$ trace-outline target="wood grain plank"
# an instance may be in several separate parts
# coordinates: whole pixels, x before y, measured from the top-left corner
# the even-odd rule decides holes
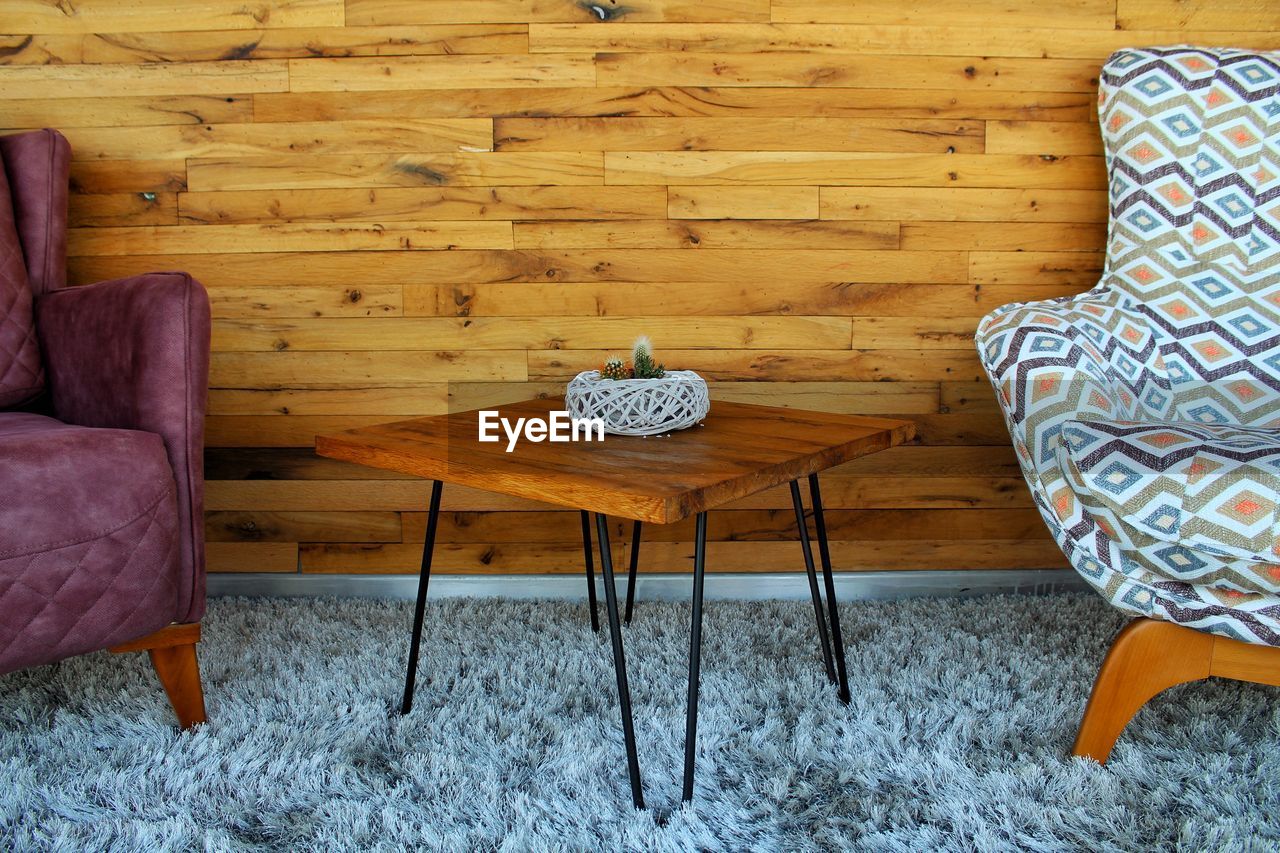
[[[668,219],[813,219],[819,216],[819,188],[815,186],[666,186]]]
[[[130,160],[124,161],[72,162],[70,170],[70,188],[72,193],[93,195],[135,193],[171,193],[186,189],[186,170],[184,160]]]
[[[899,227],[897,223],[850,223],[810,220],[741,220],[707,221],[624,220],[597,222],[516,222],[514,228],[515,247],[523,249],[596,248],[684,248],[704,250],[725,249],[895,249],[899,247]]]
[[[937,413],[939,406],[939,384],[930,382],[833,382],[711,382],[712,400],[817,410],[858,415],[912,415]]]
[[[85,35],[80,58],[74,61],[97,63],[224,61],[230,59],[282,59],[312,57],[395,56],[450,54],[506,54],[527,52],[528,43],[527,28],[517,24],[465,24],[451,25],[360,27],[297,27],[257,30],[251,33],[238,30],[97,33]]]
[[[809,250],[717,250],[713,252],[693,252],[682,249],[603,249],[583,250],[450,251],[432,255],[428,265],[419,253],[395,251],[380,252],[376,266],[362,253],[167,254],[137,257],[72,257],[68,263],[69,281],[83,283],[132,274],[139,267],[186,270],[209,286],[260,285],[292,285],[300,281],[359,281],[363,284],[445,284],[455,282],[545,282],[656,281],[703,282],[750,281],[776,279],[798,283],[899,282],[969,283],[971,263],[964,252],[919,252]]]
[[[221,319],[213,322],[213,352],[325,352],[447,350],[587,349],[591,350],[624,347],[640,335],[651,332],[663,347],[680,348],[771,349],[789,345],[801,349],[833,350],[849,348],[850,320],[837,317],[771,317],[665,318],[659,323],[643,316],[626,318],[325,318],[260,322]]]
[[[213,317],[217,319],[350,317],[401,316],[403,312],[403,288],[397,285],[299,285],[286,288],[274,287],[239,286],[207,288]]]
[[[106,227],[129,225],[177,225],[177,193],[138,193],[134,192],[93,195],[71,194],[68,206],[68,223],[71,228]]]
[[[995,412],[999,410],[997,399],[989,383],[940,382],[940,412]]]
[[[540,21],[564,22],[637,21],[768,21],[770,13],[769,0],[639,0],[623,5],[584,6],[571,0],[347,0],[347,25],[395,23],[523,22]]]
[[[1107,194],[1105,189],[1069,189],[1057,190],[1035,189],[888,187],[822,187],[820,194],[821,218],[878,221],[893,219],[908,221],[1051,222],[1105,223],[1107,219]]]
[[[6,0],[4,28],[9,32],[69,33],[140,32],[171,29],[175,21],[181,21],[184,29],[196,31],[214,29],[253,29],[302,26],[329,27],[343,26],[343,0],[273,0],[269,6],[254,6],[239,0],[133,0],[123,3],[112,0],[78,0],[74,3],[51,3],[40,0]]]
[[[393,421],[398,416],[423,416],[443,414],[449,411],[508,404],[535,397],[543,399],[563,395],[563,383],[468,381],[452,381],[401,387],[385,386],[302,389],[213,389],[209,396],[209,413],[220,415],[379,415]],[[878,403],[878,396],[891,397],[903,406],[922,405],[924,390],[915,395],[904,392],[897,395],[861,394],[870,406]],[[931,411],[937,408],[937,387],[930,384],[933,405]]]
[[[970,253],[970,281],[981,284],[1018,283],[1032,284],[1064,284],[1077,285],[1082,292],[1098,283],[1103,269],[1103,256],[1099,253],[1073,252],[990,252],[978,251]]]
[[[519,351],[425,351],[397,352],[384,350],[379,352],[247,353],[216,353],[211,356],[210,389],[246,389],[377,387],[411,387],[451,381],[525,381],[528,377],[525,352]]]
[[[376,222],[452,220],[662,219],[667,207],[667,193],[663,187],[537,186],[436,187],[357,189],[343,188],[265,191],[261,190],[183,193],[179,200],[180,217],[185,223],[238,224],[292,222]],[[817,212],[817,189],[812,187],[813,213]]]
[[[961,542],[934,540],[832,540],[831,547],[832,562],[842,571],[1063,568],[1068,564],[1052,541],[984,540]],[[500,544],[440,543],[432,569],[439,563],[443,573],[534,572],[553,574],[576,574],[581,572],[581,546],[568,543],[504,543]],[[421,549],[411,545],[345,545],[303,544],[299,558],[303,572],[332,573],[417,573]],[[803,572],[803,563],[798,564],[798,546],[793,542],[730,542],[709,540],[706,559],[708,572]],[[691,572],[694,543],[657,541],[644,549],[646,573]]]
[[[1037,4],[1025,5],[1011,4],[1002,0],[976,0],[963,4],[952,3],[947,0],[917,0],[909,4],[859,3],[832,3],[821,0],[772,0],[772,20],[779,22],[795,22],[983,26],[989,26],[996,20],[1001,27],[1031,26],[1075,28],[1106,30],[1114,27],[1116,10],[1114,0],[1065,0],[1051,5]]]
[[[1091,123],[1069,122],[1044,122],[998,121],[987,124],[986,152],[995,154],[1086,155],[1101,155],[1103,151],[1101,137],[1097,126]]]
[[[12,66],[5,69],[6,98],[17,100],[45,100],[95,97],[136,96],[242,95],[260,92],[286,92],[289,87],[289,70],[284,62],[262,61],[228,61],[215,63],[175,63],[169,64]]]
[[[1116,15],[1116,26],[1123,30],[1150,28],[1166,28],[1182,30],[1221,29],[1225,27],[1238,30],[1275,32],[1280,29],[1280,8],[1268,0],[1221,0],[1211,3],[1189,3],[1182,0],[1117,0]]]
[[[404,287],[403,306],[406,316],[502,317],[587,316],[626,316],[635,314],[637,305],[644,305],[646,314],[654,317],[679,316],[792,315],[893,317],[906,316],[968,317],[974,320],[1009,302],[1055,298],[1079,292],[1074,284],[1027,285],[810,282],[773,279],[767,281],[552,283],[409,284]],[[280,288],[252,288],[272,310],[287,311],[287,294],[271,298]],[[281,312],[278,316],[310,316]]]
[[[404,56],[387,59],[372,57],[288,59],[289,92],[339,92],[406,89],[421,90],[454,88],[461,78],[472,88],[503,88],[529,86],[594,86],[596,81],[596,67],[591,55],[557,54],[540,54],[472,55],[461,54],[436,56]]]
[[[581,542],[581,529],[578,512],[560,510],[540,511],[535,510],[498,513],[468,512],[442,513],[438,520],[436,539],[437,543],[465,544],[549,543],[570,544]],[[426,512],[401,513],[405,543],[421,543],[425,541]],[[616,546],[624,544],[631,527],[621,519],[609,519],[611,540],[621,536],[624,542],[611,542]],[[681,525],[662,525],[663,529]]]
[[[205,124],[141,127],[89,127],[64,130],[72,146],[73,157],[78,160],[124,160],[178,158],[228,158],[263,155],[296,155],[405,152],[451,152],[461,150],[486,150],[491,146],[492,128],[488,119],[385,120],[379,121],[361,120],[346,122],[268,122],[244,124]]]
[[[895,542],[905,545],[932,540],[961,542],[992,539],[1044,541],[1051,538],[1037,510],[1025,508],[963,510],[949,509],[867,510],[834,510],[824,513],[829,537],[835,541]],[[570,512],[524,512],[516,513],[460,514],[466,525],[451,531],[454,541],[509,541],[523,529],[530,529],[537,541],[574,541],[568,534],[578,533],[576,516]],[[795,518],[793,512],[753,509],[718,512],[709,517],[708,535],[716,541],[786,543],[798,546]],[[693,544],[695,534],[693,520],[688,519],[668,525],[657,525],[642,531],[642,560],[648,542]],[[404,513],[405,542],[422,542],[427,513]],[[628,544],[631,532],[623,522],[616,533]],[[510,525],[502,523],[510,516],[517,523]],[[439,532],[444,533],[443,517]]]
[[[582,543],[540,543],[464,544],[440,542],[433,555],[432,571],[444,574],[469,574],[531,572],[550,574],[582,573]],[[361,574],[418,573],[421,559],[421,546],[386,544],[350,545],[305,543],[300,548],[300,563],[304,573],[345,573]]]
[[[513,238],[510,223],[490,221],[434,221],[429,223],[392,225],[345,223],[105,227],[71,229],[68,234],[68,254],[72,256],[110,256],[153,255],[169,253],[212,254],[233,252],[384,251],[512,248]]]
[[[596,56],[597,80],[601,86],[749,86],[917,89],[981,89],[991,91],[1042,92],[1093,92],[1098,84],[1098,64],[1095,60],[960,57],[870,56],[836,54],[774,53],[680,53],[601,53]]]
[[[403,388],[381,386],[300,390],[296,389],[267,390],[255,389],[214,389],[209,392],[208,411],[211,415],[377,415],[393,420],[398,416],[425,416],[449,412],[450,384],[437,383]],[[480,386],[503,385],[507,383],[475,383]],[[521,382],[520,387],[538,387]],[[556,394],[564,390],[556,385]],[[511,397],[496,402],[510,402]]]
[[[64,132],[81,127],[109,127],[116,128],[136,126],[195,125],[206,123],[235,123],[252,121],[253,111],[251,95],[201,95],[197,94],[147,97],[83,97],[24,100],[0,99],[0,124],[9,129],[56,127]],[[138,159],[132,152],[126,159]]]
[[[83,37],[77,34],[64,33],[60,34],[36,34],[28,32],[0,34],[0,65],[10,66],[16,65],[76,64],[84,61]]]
[[[562,184],[603,184],[603,165],[601,152],[464,152],[440,154],[356,154],[284,155],[219,159],[196,159],[188,162],[188,178],[191,189],[198,191],[265,189],[290,189],[458,185],[467,186]]]
[[[297,543],[272,542],[205,542],[206,570],[217,573],[254,572],[271,572],[278,573],[298,571],[298,547]]]
[[[1187,32],[1178,29],[1116,30],[1072,26],[1048,27],[1038,17],[1025,26],[1009,24],[1007,3],[995,27],[986,20],[971,26],[941,26],[929,24],[735,23],[697,24],[613,23],[610,27],[575,23],[530,23],[529,44],[531,52],[730,52],[808,52],[812,53],[1051,58],[1085,58],[1101,63],[1112,51],[1137,44],[1172,44],[1187,40]],[[1280,48],[1280,33],[1244,30],[1232,22],[1232,29],[1195,32],[1200,44],[1229,44],[1259,50]]]
[[[981,381],[985,376],[975,352],[967,350],[883,350],[821,351],[792,349],[761,352],[746,350],[688,350],[664,349],[664,359],[698,372],[709,380],[762,382],[783,381],[867,381],[871,382],[920,381]],[[609,350],[532,350],[527,353],[529,379],[566,382],[580,371],[596,368],[610,354]]]
[[[911,571],[915,570],[1065,568],[1069,565],[1054,542],[1039,540],[981,540],[959,541],[934,538],[922,540],[855,540],[833,539],[830,545],[832,561],[839,571]],[[745,542],[708,541],[706,560],[707,570],[713,572],[803,572],[803,564],[796,565],[798,546],[793,542],[745,543]],[[688,573],[692,568],[693,542],[659,542],[643,550],[646,571]],[[715,530],[713,520],[708,530]]]
[[[206,442],[212,446],[229,447],[245,446],[260,447],[309,447],[314,445],[315,435],[375,425],[387,420],[386,415],[358,416],[347,415],[251,416],[235,415],[231,416],[209,415],[205,421]]]
[[[560,117],[554,118],[498,118],[493,127],[495,150],[560,150],[658,151],[669,150],[793,151],[801,138],[806,149],[818,151],[860,151],[938,153],[981,153],[984,149],[984,125],[980,122],[960,122],[944,120],[861,118],[735,118]]]
[[[997,91],[967,85],[941,89],[894,89],[869,81],[870,87],[860,89],[858,98],[839,88],[699,86],[687,87],[641,86],[482,88],[435,89],[427,99],[412,91],[391,91],[254,94],[255,114],[260,121],[317,121],[383,118],[389,114],[405,118],[463,117],[640,116],[817,116],[981,120],[998,119],[1090,122],[1096,114],[1095,92]]]
[[[946,250],[963,248],[972,251],[1079,251],[1098,252],[1103,249],[1106,238],[1106,226],[1101,223],[1062,223],[1058,222],[1034,223],[1005,223],[994,229],[987,223],[955,222],[909,222],[902,225],[902,249],[907,250]]]
[[[286,543],[309,542],[401,542],[400,513],[359,511],[335,512],[261,512],[252,510],[207,512],[204,521],[206,542],[279,542]]]
[[[910,317],[854,317],[852,321],[852,344],[855,349],[959,350],[966,351],[972,349],[975,325],[972,319],[967,317],[940,317],[932,318]]]
[[[1078,156],[1045,158],[1025,155],[916,154],[821,152],[608,152],[604,154],[605,182],[611,184],[731,184],[857,186],[968,187],[1069,189],[1104,185],[1104,165],[1101,157]]]

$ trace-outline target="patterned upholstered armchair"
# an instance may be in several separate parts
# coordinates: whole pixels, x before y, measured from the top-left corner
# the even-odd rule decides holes
[[[1280,685],[1280,393],[1280,54],[1180,47],[1122,50],[1103,66],[1099,107],[1110,181],[1110,221],[1105,271],[1098,287],[1076,298],[1004,306],[982,320],[977,337],[978,352],[992,381],[1034,499],[1057,541],[1077,571],[1115,606],[1139,617],[1118,635],[1099,674],[1076,741],[1075,753],[1104,761],[1127,722],[1144,703],[1167,686],[1214,675]]]

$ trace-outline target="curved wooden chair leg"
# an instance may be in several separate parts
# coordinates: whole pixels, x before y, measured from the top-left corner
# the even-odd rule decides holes
[[[1114,641],[1100,669],[1082,719],[1072,753],[1077,756],[1088,757],[1105,764],[1119,735],[1138,710],[1157,694],[1174,685],[1204,679],[1210,675],[1215,639],[1211,635],[1169,622],[1140,618],[1125,626]]]
[[[146,650],[156,673],[168,697],[182,728],[189,729],[197,724],[206,722],[206,712],[196,650],[200,637],[200,623],[172,624],[143,638],[112,648],[112,652],[119,653]]]
[[[189,729],[197,724],[206,722],[206,714],[195,643],[148,650],[152,664],[174,710],[181,728]]]

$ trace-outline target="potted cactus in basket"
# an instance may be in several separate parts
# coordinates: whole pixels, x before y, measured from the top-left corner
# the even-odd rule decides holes
[[[654,358],[651,342],[642,335],[634,344],[629,362],[618,356],[609,356],[599,369],[580,373],[569,383],[566,393],[566,406],[573,418],[602,418],[606,432],[623,435],[660,435],[698,424],[709,412],[710,402],[706,383],[697,373],[685,370],[668,370]]]

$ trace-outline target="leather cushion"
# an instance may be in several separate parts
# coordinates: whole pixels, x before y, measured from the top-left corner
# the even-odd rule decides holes
[[[0,409],[18,406],[36,396],[45,386],[34,322],[32,293],[29,285],[22,247],[18,236],[8,181],[0,159]]]
[[[98,649],[145,635],[175,620],[180,560],[176,490],[163,442],[158,435],[139,431],[77,427],[32,413],[1,413],[0,418],[0,615],[0,673]]]

